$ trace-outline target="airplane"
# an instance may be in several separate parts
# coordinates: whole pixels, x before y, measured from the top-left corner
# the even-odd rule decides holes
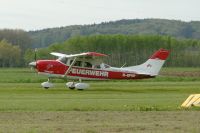
[[[53,78],[57,78],[70,79],[74,81],[70,82],[67,82],[66,85],[69,89],[73,89],[82,90],[89,88],[89,84],[81,82],[83,81],[81,80],[123,80],[123,79],[127,80],[131,80],[151,78],[155,78],[159,73],[159,72],[165,61],[169,55],[170,51],[165,49],[161,48],[152,55],[147,61],[140,65],[117,68],[118,67],[111,67],[111,66],[104,63],[103,62],[103,57],[107,57],[108,55],[100,53],[94,52],[88,52],[77,54],[71,54],[69,55],[55,52],[49,53],[59,58],[55,60],[39,60],[29,63],[30,66],[35,68],[37,70],[38,74],[45,75],[48,77],[48,81],[41,83],[42,87],[46,89],[50,88],[54,86],[51,82],[52,77]],[[76,83],[75,80],[79,80]]]

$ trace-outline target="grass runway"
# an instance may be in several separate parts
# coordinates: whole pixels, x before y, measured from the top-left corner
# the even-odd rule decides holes
[[[90,133],[103,132],[172,132],[199,132],[200,117],[199,108],[194,108],[186,109],[180,108],[181,103],[192,93],[200,93],[200,86],[199,69],[189,68],[169,68],[162,71],[163,75],[154,79],[139,81],[127,81],[89,82],[91,87],[87,90],[82,91],[70,90],[66,88],[65,83],[61,80],[55,80],[55,87],[47,90],[41,88],[40,83],[46,81],[46,77],[39,76],[27,69],[1,69],[0,71],[0,132],[86,132]]]

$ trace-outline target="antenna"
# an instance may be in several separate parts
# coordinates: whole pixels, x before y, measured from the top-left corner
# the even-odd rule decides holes
[[[121,67],[122,68],[126,65],[126,61]]]

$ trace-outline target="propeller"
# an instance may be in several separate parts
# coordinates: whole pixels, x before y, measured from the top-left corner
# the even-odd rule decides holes
[[[34,59],[36,62],[37,58],[37,48],[35,48],[34,51]]]
[[[29,63],[29,67],[30,65],[32,70],[32,68],[36,68],[37,55],[37,49],[35,47],[34,54],[34,61]]]

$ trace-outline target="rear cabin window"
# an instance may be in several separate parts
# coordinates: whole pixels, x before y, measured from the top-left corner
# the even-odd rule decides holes
[[[95,65],[94,69],[95,68],[100,69],[101,68],[100,65]]]
[[[106,68],[110,68],[110,66],[106,64],[104,64],[105,69]]]
[[[106,64],[103,63],[99,65],[96,65],[93,67],[99,69],[110,68],[110,66]]]
[[[91,68],[92,66],[92,64],[88,62],[84,62],[83,68],[84,67],[86,67]]]

